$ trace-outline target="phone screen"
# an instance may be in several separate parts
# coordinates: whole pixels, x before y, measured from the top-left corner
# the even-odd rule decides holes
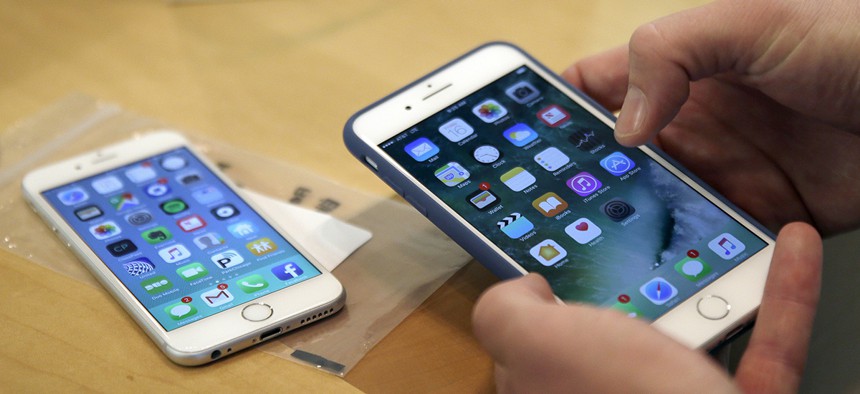
[[[656,319],[766,246],[765,242],[641,150],[623,147],[614,140],[612,129],[528,67],[524,65],[381,144],[380,148],[417,180],[527,271],[540,273],[548,279],[556,295],[565,301],[582,302],[619,309],[631,316]]]
[[[320,271],[213,173],[187,148],[179,148],[174,150],[43,192],[43,196],[158,322],[165,330],[170,331],[260,297],[319,275]]]

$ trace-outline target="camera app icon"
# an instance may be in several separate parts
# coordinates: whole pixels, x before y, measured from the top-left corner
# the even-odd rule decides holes
[[[520,104],[525,104],[537,98],[541,94],[534,86],[527,82],[521,81],[506,89],[505,93],[513,100]]]

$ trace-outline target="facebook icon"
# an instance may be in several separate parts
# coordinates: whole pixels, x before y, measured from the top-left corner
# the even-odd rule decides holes
[[[271,269],[272,273],[279,279],[284,281],[296,278],[302,275],[303,272],[295,263],[289,262],[283,265],[280,265]]]

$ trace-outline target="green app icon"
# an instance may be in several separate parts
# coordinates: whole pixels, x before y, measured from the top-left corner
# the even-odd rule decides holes
[[[163,203],[160,206],[163,211],[167,214],[172,215],[183,211],[189,208],[183,200],[179,199],[174,199]]]
[[[632,318],[641,318],[642,316],[641,311],[629,302],[626,303],[616,302],[611,308],[619,311]]]
[[[253,293],[261,290],[267,288],[269,284],[262,276],[258,274],[254,274],[238,280],[237,283],[240,289],[246,293]]]
[[[684,259],[675,264],[674,268],[677,272],[690,281],[697,281],[702,279],[710,273],[712,272],[712,268],[705,262],[698,258],[685,257]]]
[[[157,244],[164,241],[171,239],[172,235],[168,229],[162,226],[160,226],[146,231],[141,234],[144,240],[150,244]]]
[[[181,320],[194,315],[197,313],[197,309],[192,305],[193,304],[180,302],[167,306],[164,310],[171,319],[176,320]]]
[[[173,284],[164,276],[158,276],[141,282],[141,286],[150,294],[158,294],[173,288]]]
[[[187,281],[192,281],[206,276],[210,272],[201,264],[196,262],[178,268],[176,272],[180,277]]]

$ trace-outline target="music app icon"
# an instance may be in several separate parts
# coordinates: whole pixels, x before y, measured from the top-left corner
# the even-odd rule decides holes
[[[731,234],[727,233],[723,233],[712,240],[708,244],[709,248],[720,257],[725,260],[729,260],[734,258],[745,250],[745,245]]]
[[[582,172],[567,180],[566,185],[572,190],[580,196],[586,197],[595,192],[603,186],[599,180],[591,174],[587,172]]]
[[[175,263],[186,259],[190,257],[191,255],[190,251],[182,244],[174,244],[161,249],[158,252],[160,256],[165,262],[170,263]]]

